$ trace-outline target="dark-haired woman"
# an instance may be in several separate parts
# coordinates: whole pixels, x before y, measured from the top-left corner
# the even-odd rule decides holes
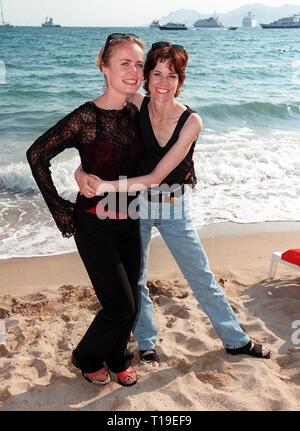
[[[154,318],[152,304],[147,286],[147,265],[152,226],[157,227],[188,282],[196,298],[210,319],[227,352],[234,355],[243,353],[252,356],[266,358],[270,358],[270,351],[259,344],[253,343],[242,329],[223,291],[217,283],[209,267],[208,259],[202,247],[196,230],[193,225],[188,202],[187,184],[193,182],[193,153],[196,140],[202,129],[202,122],[199,116],[187,106],[176,100],[184,81],[188,56],[184,47],[166,42],[154,43],[148,53],[144,69],[144,86],[147,96],[136,95],[133,100],[140,108],[140,123],[145,152],[139,165],[139,177],[116,181],[104,181],[86,177],[78,178],[83,193],[103,193],[112,188],[119,191],[139,191],[147,189],[140,197],[140,226],[143,255],[141,276],[139,281],[140,297],[139,315],[134,328],[134,334],[137,339],[142,360],[158,363],[159,359],[156,352],[157,326]]]

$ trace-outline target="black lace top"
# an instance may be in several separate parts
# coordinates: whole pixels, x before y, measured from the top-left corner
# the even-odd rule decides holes
[[[88,173],[96,175],[105,180],[118,180],[120,176],[134,177],[136,175],[137,167],[143,149],[139,131],[138,118],[138,110],[133,104],[129,103],[121,110],[106,110],[99,108],[92,102],[87,102],[70,113],[36,140],[26,153],[33,175],[52,215],[63,236],[72,236],[75,232],[73,213],[75,206],[80,209],[85,210],[96,206],[103,196],[88,199],[78,193],[76,204],[62,198],[58,194],[51,176],[50,166],[50,160],[65,149],[74,147],[79,151],[83,170]]]

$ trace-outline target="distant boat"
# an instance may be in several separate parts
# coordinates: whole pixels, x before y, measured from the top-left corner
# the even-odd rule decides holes
[[[200,19],[196,21],[193,25],[197,28],[223,28],[224,26],[224,24],[220,21],[218,17],[211,17],[207,19]]]
[[[149,27],[152,28],[159,28],[160,24],[159,25],[159,20],[154,20],[150,23]]]
[[[279,19],[269,24],[260,24],[263,29],[285,29],[296,28],[300,28],[300,14],[296,14],[291,17],[287,17]]]
[[[231,26],[227,29],[230,30],[235,30],[239,27],[235,26]]]
[[[187,26],[185,24],[169,22],[170,23],[168,23],[164,25],[159,25],[159,29],[162,30],[187,30]]]
[[[250,27],[256,27],[257,25],[257,21],[255,15],[250,11],[249,11],[247,16],[243,18],[242,22],[242,26],[245,27],[249,28]]]
[[[58,24],[54,24],[53,22],[53,18],[50,17],[48,21],[48,19],[47,16],[44,23],[42,23],[42,27],[60,27],[62,26]]]
[[[4,19],[3,11],[2,0],[0,0],[1,14],[1,18],[0,29],[7,29],[15,27],[9,23],[5,22]]]

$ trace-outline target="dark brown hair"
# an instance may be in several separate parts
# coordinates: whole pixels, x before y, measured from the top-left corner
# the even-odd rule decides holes
[[[144,82],[143,86],[148,96],[150,95],[149,90],[149,83],[150,73],[156,66],[159,61],[163,62],[169,60],[171,66],[173,66],[174,70],[178,75],[179,81],[175,96],[176,98],[179,94],[185,79],[185,71],[188,60],[188,55],[186,51],[182,48],[175,45],[174,47],[170,42],[167,45],[161,48],[151,49],[148,52],[144,67]]]

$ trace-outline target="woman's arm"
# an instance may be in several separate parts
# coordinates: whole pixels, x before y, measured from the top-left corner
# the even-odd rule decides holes
[[[57,191],[52,179],[50,167],[50,160],[67,148],[75,147],[79,148],[81,135],[83,126],[82,113],[80,107],[61,120],[37,139],[27,151],[26,155],[36,182],[56,223],[58,227],[62,232],[64,236],[71,236],[75,231],[73,220],[73,214],[74,204],[69,201],[64,199],[58,195]]]
[[[190,116],[184,126],[176,143],[166,154],[151,173],[147,175],[123,180],[117,181],[102,181],[99,183],[95,182],[94,186],[98,186],[96,191],[97,195],[107,192],[117,191],[122,192],[130,191],[131,192],[139,191],[157,186],[161,183],[163,179],[167,177],[184,159],[190,150],[191,146],[203,129],[202,121],[198,114],[193,113]]]

